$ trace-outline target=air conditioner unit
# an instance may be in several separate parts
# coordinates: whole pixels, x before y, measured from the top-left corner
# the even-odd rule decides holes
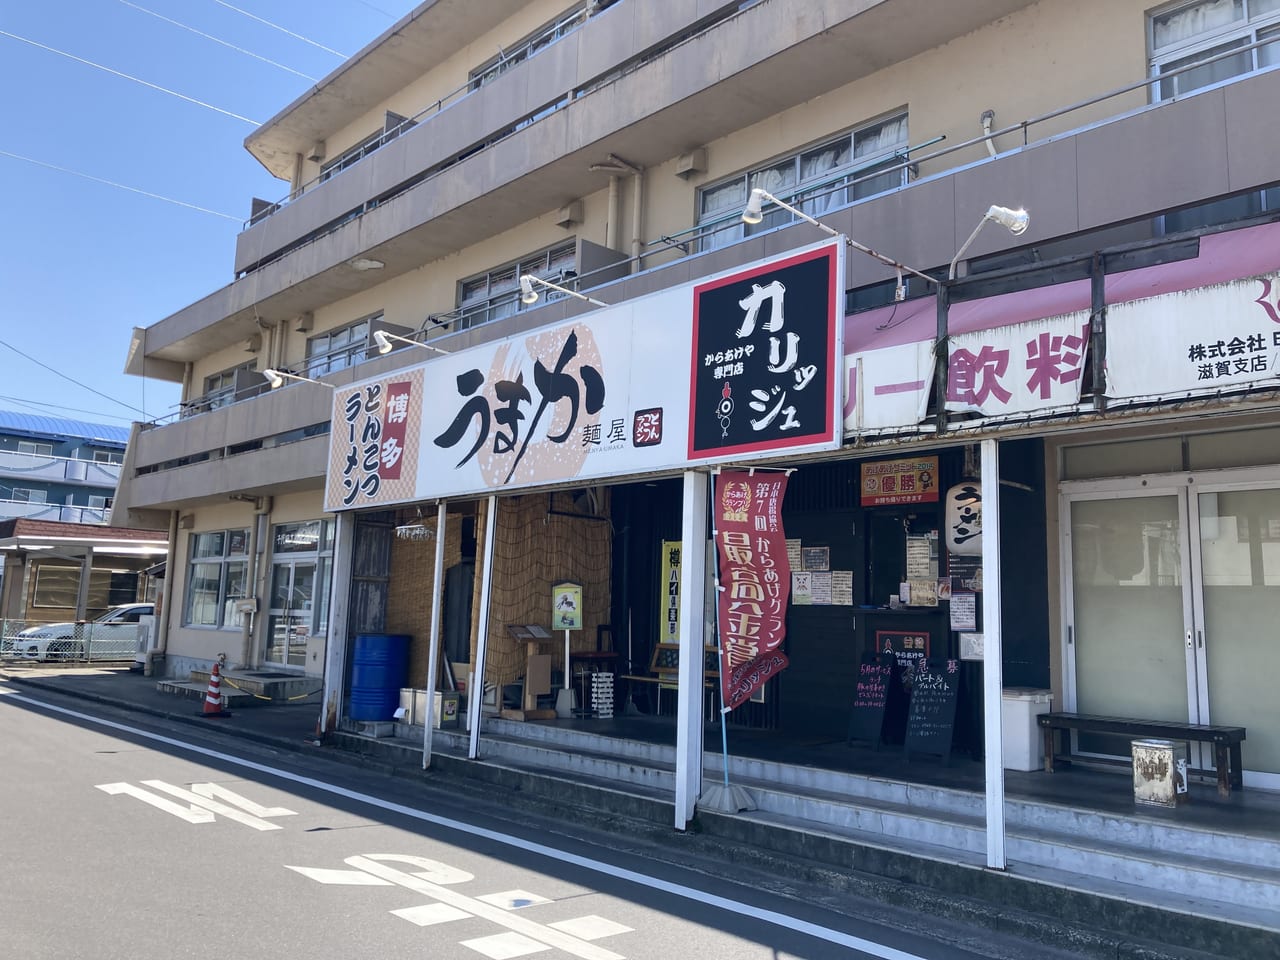
[[[681,155],[677,158],[675,171],[677,175],[686,179],[696,173],[704,173],[707,168],[706,150],[702,147]]]
[[[558,210],[555,221],[558,226],[567,228],[573,224],[582,222],[583,218],[583,205],[581,201],[575,201]]]

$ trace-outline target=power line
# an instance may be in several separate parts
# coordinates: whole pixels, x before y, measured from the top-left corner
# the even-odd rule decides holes
[[[167,17],[126,0],[117,0],[122,4],[195,34],[201,37],[305,79],[317,83],[317,79],[285,65],[257,54],[199,30],[193,27]]]
[[[243,222],[243,218],[226,214],[186,202],[166,197],[123,184],[24,156],[0,150],[0,156],[8,157],[110,186],[215,216],[238,223]]]
[[[0,36],[5,36],[97,69],[206,108],[227,116],[260,127],[259,122],[202,101],[99,64],[0,29]]]
[[[257,16],[222,0],[212,0],[217,4],[279,31],[287,35],[332,54],[344,60],[348,59],[348,56],[312,40],[291,31],[286,28]]]
[[[92,393],[128,409],[141,413],[145,417],[149,416],[146,411],[127,403],[118,400],[66,375],[29,355],[3,340],[0,340],[0,345],[5,347],[61,378]]]
[[[396,19],[395,15],[365,0],[355,0],[360,4],[374,11],[382,14],[390,19]]]

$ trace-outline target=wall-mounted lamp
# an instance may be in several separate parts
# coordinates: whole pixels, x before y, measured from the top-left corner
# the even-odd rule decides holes
[[[361,257],[357,257],[348,261],[348,265],[358,271],[380,270],[385,266],[384,262],[376,259]]]
[[[334,386],[314,379],[297,375],[287,372],[267,368],[262,371],[262,374],[269,384],[271,389],[275,389],[282,386],[286,378],[303,382],[316,383],[327,386]]]
[[[904,272],[917,276],[931,283],[938,284],[936,279],[896,261],[870,248],[855,241],[800,210],[780,200],[761,188],[753,188],[746,207],[742,214],[743,223],[758,224],[763,220],[763,204],[768,201],[788,211],[797,217],[817,227],[830,236],[842,238],[848,246],[870,256],[895,269],[898,280],[895,292],[895,300],[903,300],[905,296],[905,287],[902,276]]]
[[[381,330],[377,330],[372,334],[379,354],[384,355],[390,352],[393,348],[392,340],[401,342],[427,350],[443,354],[451,352],[428,344]]]
[[[1016,210],[1000,206],[991,205],[968,238],[960,247],[950,265],[948,278],[954,281],[957,265],[963,254],[975,239],[982,228],[988,221],[997,223],[1009,230],[1012,235],[1018,236],[1025,232],[1029,225],[1029,214],[1023,209]]]
[[[610,306],[608,304],[547,280],[531,275],[525,274],[520,277],[521,302],[527,305],[531,305],[537,302],[540,296],[534,288],[535,283],[598,306]]]

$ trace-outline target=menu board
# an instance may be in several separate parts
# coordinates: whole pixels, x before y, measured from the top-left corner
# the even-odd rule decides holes
[[[876,750],[880,747],[886,707],[897,668],[896,660],[892,654],[869,654],[865,654],[859,670],[850,717],[847,741],[869,741]]]
[[[957,660],[928,659],[917,661],[912,687],[904,746],[904,752],[908,759],[915,753],[939,755],[945,763],[949,761],[953,736],[958,693],[959,667]]]

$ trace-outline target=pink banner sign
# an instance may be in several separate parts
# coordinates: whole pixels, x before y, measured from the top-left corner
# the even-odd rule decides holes
[[[779,649],[785,637],[785,616],[790,590],[790,570],[781,513],[787,483],[785,473],[726,471],[716,477],[714,502],[715,536],[720,566],[718,609],[722,703],[729,711],[744,702],[770,678],[788,665],[788,659]]]

